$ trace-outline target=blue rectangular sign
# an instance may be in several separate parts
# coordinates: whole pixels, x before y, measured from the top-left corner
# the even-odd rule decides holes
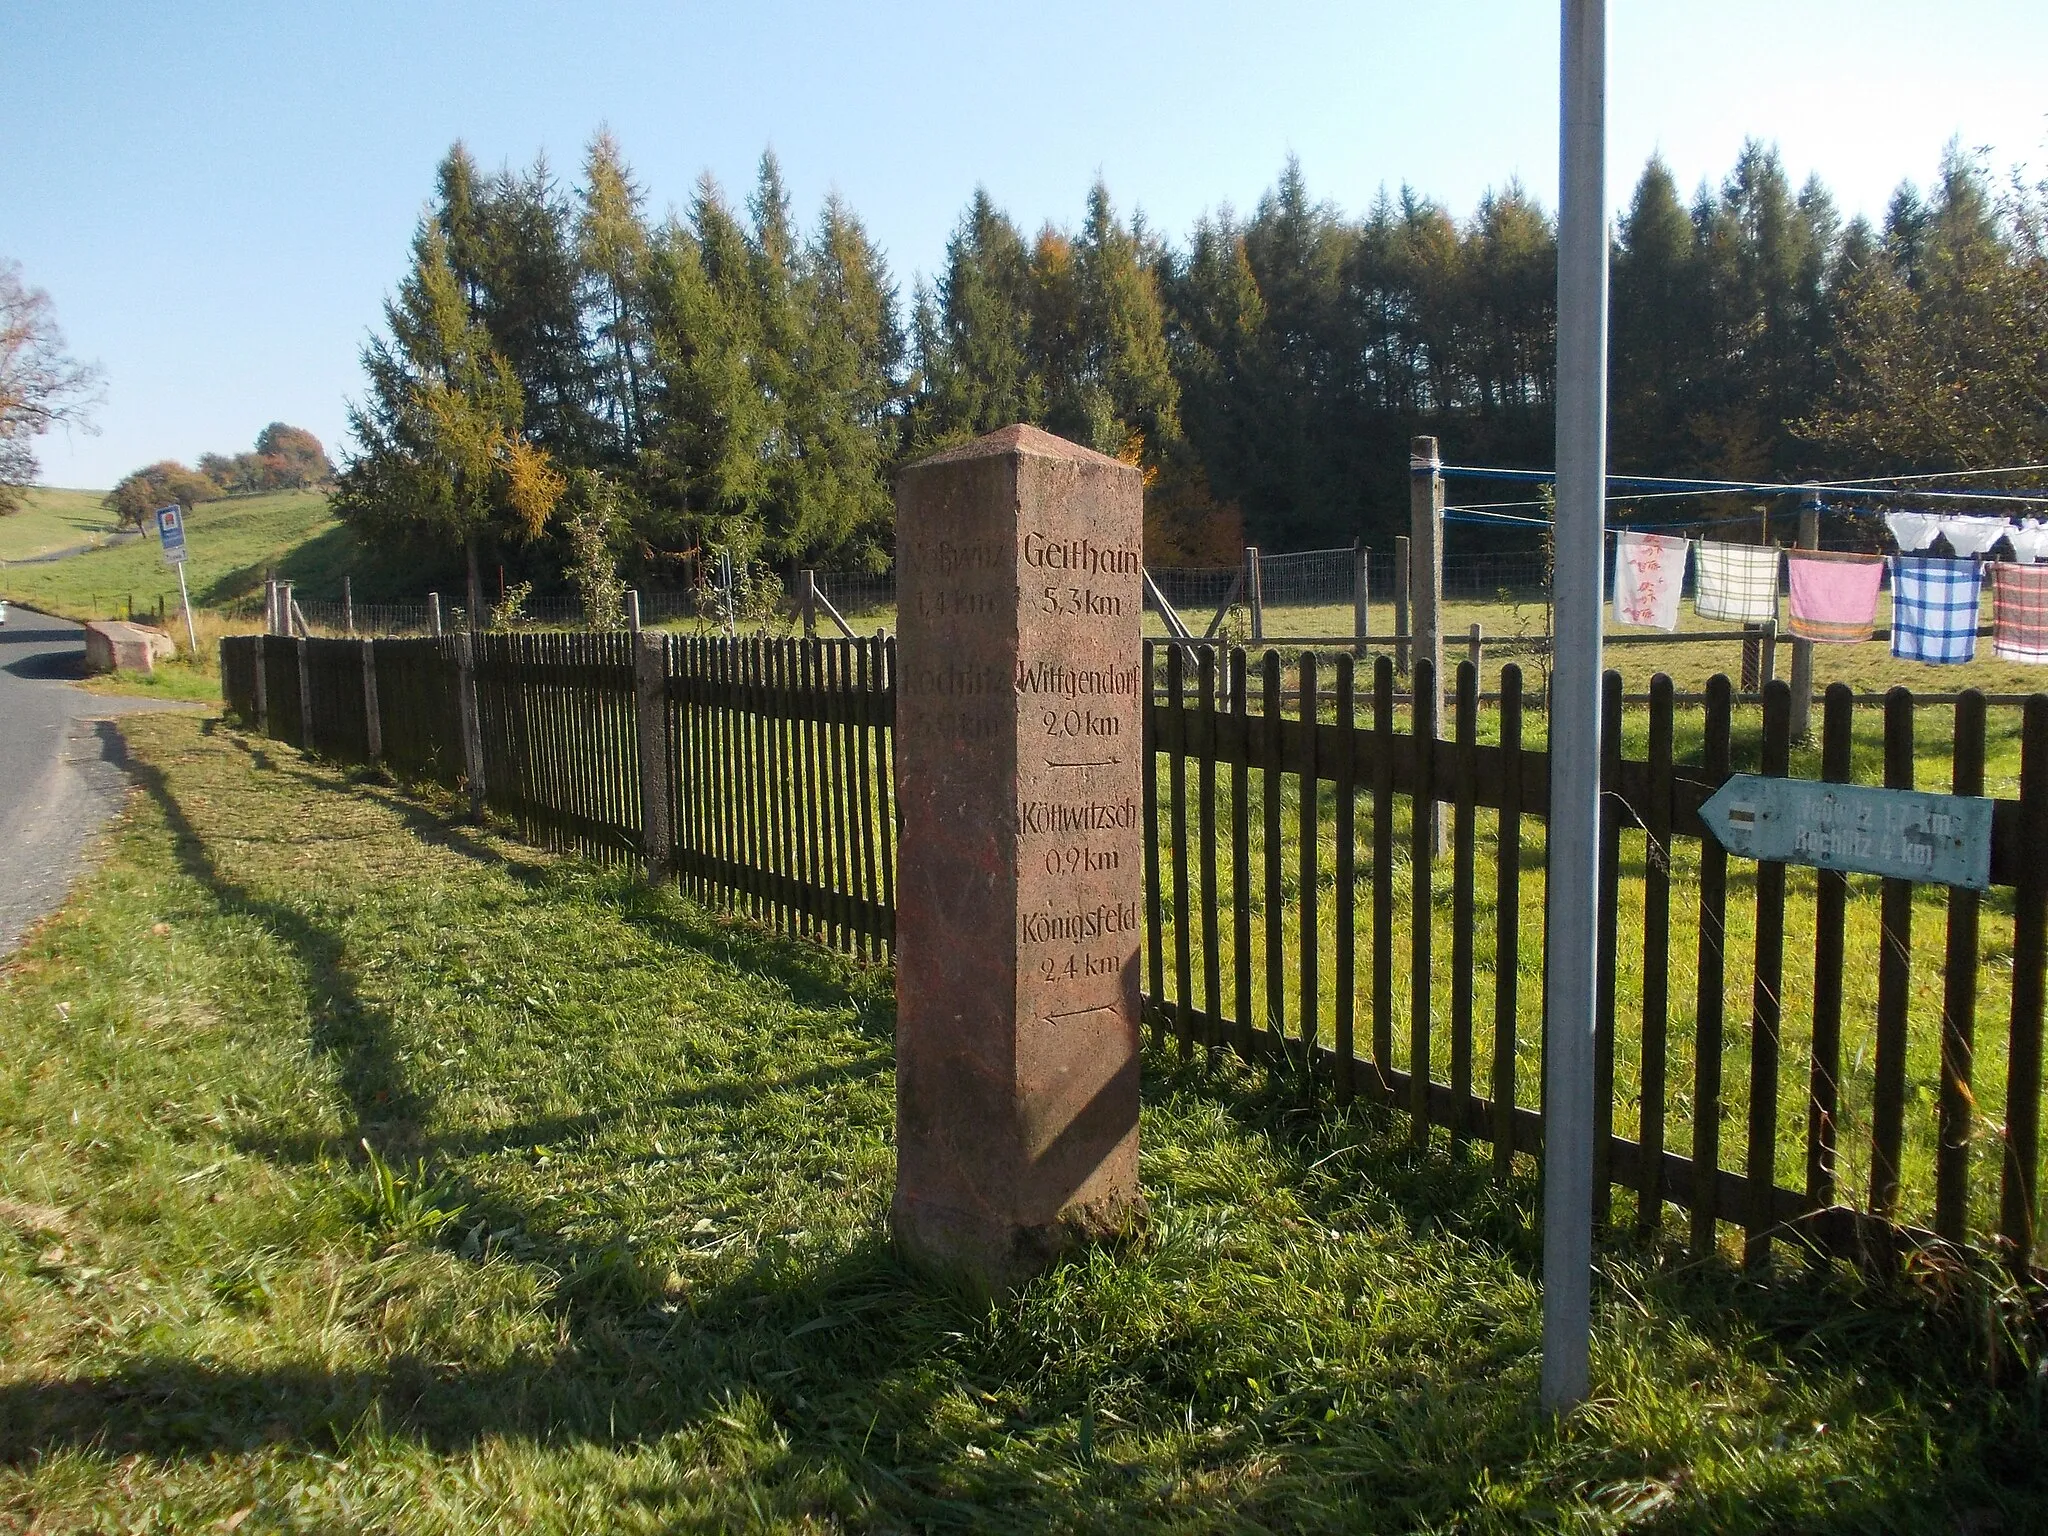
[[[161,541],[163,557],[167,563],[180,564],[186,560],[186,545],[181,506],[173,504],[157,510],[155,517]]]
[[[1727,850],[1742,857],[1976,889],[1989,887],[1993,800],[1982,798],[1736,774],[1701,807],[1702,818]]]

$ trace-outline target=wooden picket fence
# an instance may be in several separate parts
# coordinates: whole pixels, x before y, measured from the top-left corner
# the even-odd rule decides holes
[[[1664,678],[1625,717],[1619,677],[1605,688],[1596,1172],[1600,1219],[1651,1234],[1680,1212],[1695,1249],[1714,1249],[1729,1224],[1757,1265],[1785,1238],[1866,1263],[1907,1249],[1969,1244],[2029,1267],[2036,1251],[2044,988],[2048,990],[2048,694],[2023,706],[2016,796],[1996,800],[1991,890],[1981,893],[1732,859],[1706,830],[1699,809],[1731,772],[1791,773],[1790,690],[1769,684],[1756,711],[1715,678],[1701,706],[1681,708]],[[1458,667],[1441,736],[1431,736],[1426,662],[1402,694],[1384,656],[1361,689],[1352,656],[1295,658],[1147,642],[1147,1009],[1156,1037],[1283,1065],[1314,1099],[1375,1101],[1406,1112],[1418,1140],[1485,1149],[1501,1174],[1541,1148],[1544,815],[1549,761],[1513,665],[1483,714],[1472,665]],[[693,895],[851,952],[880,957],[894,940],[894,643],[553,634],[380,641],[267,639],[223,641],[223,683],[231,708],[275,735],[341,758],[376,756],[397,772],[467,787],[524,838],[606,860],[639,859]],[[1967,692],[1935,716],[1952,792],[1986,791],[1987,710]],[[1914,741],[1929,712],[1895,689],[1883,709],[1883,755],[1861,777],[1913,788]],[[1823,707],[1818,768],[1826,780],[1855,778],[1854,696],[1837,686]]]

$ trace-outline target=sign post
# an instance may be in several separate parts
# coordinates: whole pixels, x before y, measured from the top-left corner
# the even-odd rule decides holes
[[[155,515],[164,560],[176,568],[180,584],[181,604],[188,636],[188,651],[196,660],[197,652],[196,631],[192,613],[185,570],[187,553],[181,506],[175,503],[159,509]]]
[[[1604,189],[1605,0],[1562,0],[1555,543],[1555,644],[1550,706],[1549,875],[1547,883],[1546,1082],[1541,1403],[1559,1413],[1586,1399],[1590,1389],[1592,1219],[1594,1166],[1600,736],[1606,416],[1608,238]]]

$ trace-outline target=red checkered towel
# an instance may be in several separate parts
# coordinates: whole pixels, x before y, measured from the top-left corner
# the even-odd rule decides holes
[[[2048,664],[2048,565],[2024,565],[2001,563],[1992,566],[1994,602],[1994,656],[2005,660],[2033,664]]]

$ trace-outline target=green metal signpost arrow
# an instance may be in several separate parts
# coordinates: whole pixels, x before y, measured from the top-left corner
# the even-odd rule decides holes
[[[1790,863],[1975,889],[1989,886],[1993,803],[1990,799],[1735,774],[1701,807],[1701,817],[1730,854],[1762,861]]]

